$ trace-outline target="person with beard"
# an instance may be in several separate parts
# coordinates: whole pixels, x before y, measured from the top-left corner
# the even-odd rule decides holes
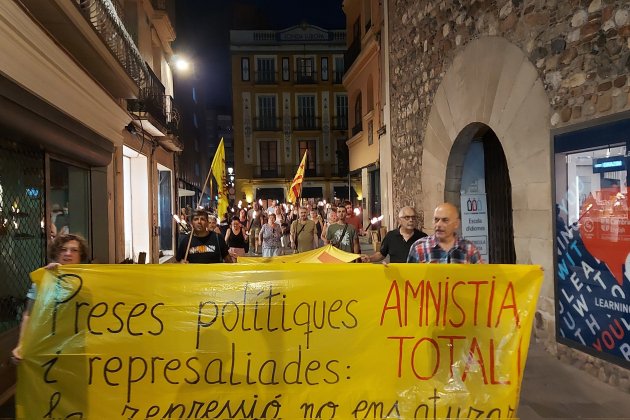
[[[412,244],[407,258],[407,262],[414,263],[457,263],[470,264],[483,263],[481,255],[473,243],[458,236],[457,231],[460,224],[460,220],[457,208],[453,204],[447,203],[442,203],[435,208],[433,221],[434,225],[434,234],[417,240]]]
[[[205,210],[198,210],[194,212],[191,225],[193,229],[191,239],[187,236],[181,240],[177,249],[176,260],[181,263],[218,263],[223,262],[230,263],[232,260],[228,252],[228,247],[223,237],[214,230],[217,226],[217,219],[213,216],[209,216]],[[188,248],[188,254],[186,257],[186,249]],[[190,239],[190,246],[188,246]]]
[[[399,212],[399,228],[389,231],[383,239],[380,250],[369,256],[365,255],[361,257],[362,262],[376,262],[384,260],[389,255],[389,263],[406,263],[411,245],[419,239],[427,236],[427,234],[416,228],[417,220],[415,209],[406,205]]]

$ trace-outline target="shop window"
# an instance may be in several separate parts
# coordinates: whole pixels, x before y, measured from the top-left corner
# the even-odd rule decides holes
[[[173,207],[172,186],[172,171],[164,166],[158,164],[158,177],[159,181],[158,194],[159,248],[160,246],[160,260],[164,257],[168,257],[173,255],[173,240],[174,238],[172,212]]]
[[[628,145],[627,134],[630,127],[630,121],[625,120],[556,135],[554,139],[555,155],[555,222],[556,268],[555,272],[556,326],[559,341],[601,358],[620,364],[626,368],[630,367],[630,303],[630,211],[628,199]]]
[[[45,264],[46,247],[44,200],[44,156],[39,150],[24,147],[0,138],[0,335],[18,325],[24,308],[24,298],[30,286],[29,273]]]
[[[50,187],[49,204],[51,224],[51,236],[60,235],[71,233],[81,235],[90,243],[90,173],[88,169],[75,166],[58,160],[50,159]]]
[[[146,262],[150,262],[150,246],[149,248],[150,238],[149,197],[148,180],[147,157],[126,146],[123,146],[123,172],[124,194],[124,231],[125,259],[129,259],[137,262],[141,252],[147,256]]]

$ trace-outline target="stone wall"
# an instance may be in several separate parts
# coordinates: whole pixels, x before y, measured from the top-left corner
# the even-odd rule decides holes
[[[421,178],[423,145],[428,120],[437,90],[454,60],[472,40],[489,36],[502,37],[522,50],[536,69],[548,97],[550,111],[550,127],[557,128],[628,110],[630,63],[630,4],[625,0],[480,0],[391,0],[389,7],[391,136],[393,171],[393,195],[395,207],[410,203],[420,209],[423,195]],[[630,373],[626,370],[555,343],[554,310],[550,306],[537,314],[535,334],[545,343],[548,350],[567,362],[578,366],[603,380],[630,392]],[[462,95],[467,95],[463,86]]]

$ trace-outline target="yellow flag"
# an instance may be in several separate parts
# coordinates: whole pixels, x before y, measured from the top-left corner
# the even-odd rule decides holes
[[[218,198],[217,205],[217,213],[220,219],[222,219],[228,208],[228,202],[226,182],[226,174],[225,155],[224,140],[222,138],[216,151],[211,166],[211,172],[217,183],[217,194]]]
[[[290,187],[288,195],[288,201],[292,203],[296,202],[301,193],[302,186],[304,175],[307,156],[308,150],[306,150]]]

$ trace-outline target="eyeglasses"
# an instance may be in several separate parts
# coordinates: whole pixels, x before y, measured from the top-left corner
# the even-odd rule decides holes
[[[417,216],[414,216],[407,215],[403,216],[400,216],[401,219],[408,220],[416,220],[417,218]]]

